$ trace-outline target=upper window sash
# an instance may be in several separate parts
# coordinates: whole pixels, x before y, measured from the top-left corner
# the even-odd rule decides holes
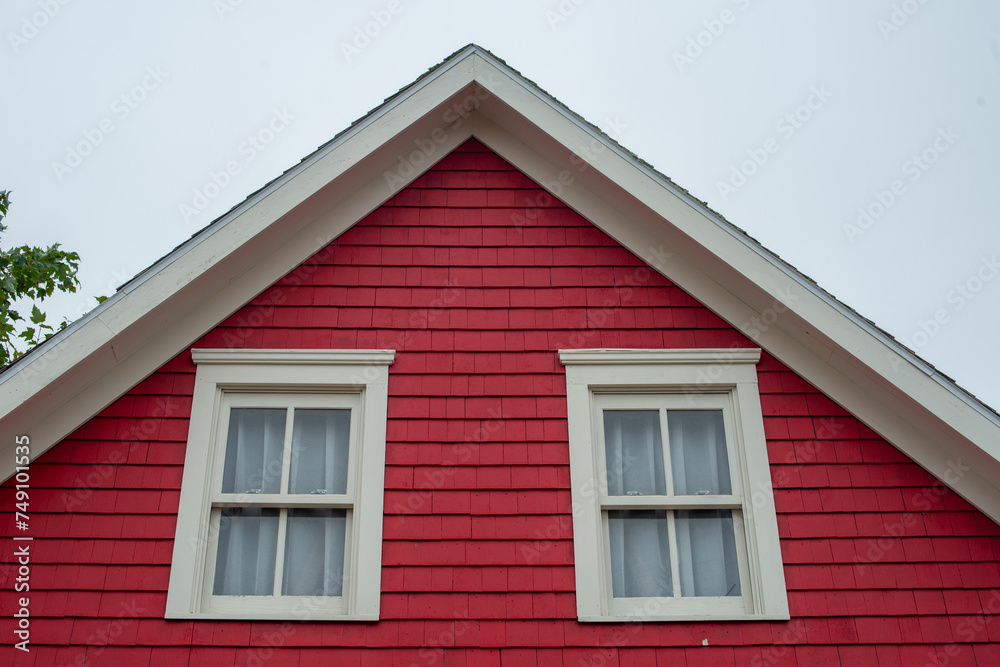
[[[593,431],[598,437],[597,463],[600,479],[607,481],[607,497],[618,501],[622,495],[630,498],[656,496],[675,498],[686,504],[692,495],[717,497],[726,496],[739,503],[740,483],[732,468],[733,461],[739,461],[735,450],[737,439],[733,423],[731,395],[727,394],[681,394],[671,393],[613,394],[595,393],[593,397]],[[730,488],[728,493],[684,493],[682,489],[677,489],[677,476],[687,470],[684,463],[682,443],[677,441],[683,436],[684,422],[696,419],[691,413],[721,415],[722,430],[714,435],[723,439],[721,451],[709,451],[720,460],[711,460],[711,467],[722,466],[716,470],[719,481]],[[628,448],[607,431],[610,413],[612,422],[618,419],[625,422],[632,411],[657,416],[655,428],[659,429],[656,440],[659,451],[638,453],[635,447]],[[643,462],[632,459],[652,455],[647,464],[655,464],[660,470],[649,472],[661,487],[659,495],[653,487],[628,490],[622,488],[620,493],[612,493],[626,481],[627,473]],[[623,422],[620,428],[628,428]]]
[[[234,502],[233,495],[244,505],[259,505],[266,500],[274,502],[279,498],[294,497],[298,498],[285,504],[299,503],[323,505],[323,501],[335,495],[351,498],[354,494],[356,486],[356,469],[361,399],[360,394],[310,394],[227,392],[223,394],[222,406],[216,436],[213,489],[213,500]],[[263,461],[263,470],[257,471],[238,488],[227,491],[225,478],[229,457],[239,456],[239,452],[233,453],[229,448],[240,443],[229,430],[234,421],[232,416],[236,410],[281,410],[284,414],[278,457]],[[301,460],[306,453],[299,446],[306,435],[304,421],[313,416],[305,411],[345,411],[348,415],[348,432],[331,434],[346,438],[346,443],[338,443],[347,450],[338,450],[333,454],[346,455],[346,460],[335,461],[332,466],[323,458],[328,468],[333,467],[337,480],[308,490],[301,488],[299,483],[304,473],[310,472],[308,462]],[[345,421],[340,415],[330,415],[327,420]]]

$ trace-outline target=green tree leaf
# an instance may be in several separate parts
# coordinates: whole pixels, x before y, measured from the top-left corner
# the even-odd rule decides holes
[[[36,304],[57,292],[75,292],[80,285],[77,275],[80,259],[78,253],[62,251],[58,243],[47,248],[24,246],[7,249],[0,248],[0,366],[5,366],[25,352],[16,345],[18,338],[33,346],[54,334],[53,327],[45,323],[46,316]],[[36,327],[27,327],[18,332],[15,323],[23,321],[23,317],[10,306],[18,299],[29,299],[32,304],[30,320]],[[8,228],[1,223],[7,214],[10,204],[10,191],[0,191],[0,234]]]

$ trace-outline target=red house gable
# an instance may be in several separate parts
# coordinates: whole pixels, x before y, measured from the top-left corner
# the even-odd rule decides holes
[[[13,665],[336,665],[998,664],[1000,598],[1000,416],[486,51],[470,44],[125,285],[117,294],[0,373],[0,494],[9,546],[0,557],[0,621]]]
[[[999,533],[997,525],[766,352],[756,367],[790,615],[790,621],[582,623],[577,620],[565,372],[556,351],[583,348],[754,348],[758,345],[477,141],[470,139],[398,194],[192,344],[194,348],[397,350],[389,373],[380,610],[378,622],[164,620],[164,613],[196,371],[187,348],[30,465],[30,485],[30,653],[4,648],[15,665],[439,665],[996,664],[1000,659],[1000,629],[991,616],[1000,609]],[[17,628],[19,565],[10,547],[3,555],[3,628],[8,639]],[[15,478],[0,491],[2,507],[15,507]],[[4,535],[23,535],[11,514]]]

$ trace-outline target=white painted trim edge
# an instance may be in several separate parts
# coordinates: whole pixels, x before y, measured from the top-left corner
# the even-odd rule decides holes
[[[730,349],[583,349],[559,350],[560,361],[564,364],[582,365],[663,364],[691,364],[740,363],[755,364],[759,362],[761,352],[760,348],[732,348]]]
[[[620,615],[598,616],[578,616],[577,620],[582,623],[601,623],[624,622],[630,623],[643,622],[715,622],[738,621],[742,622],[773,621],[788,621],[791,617],[787,614],[758,614],[752,615],[727,614],[711,615],[690,615],[664,616],[658,615],[644,616],[640,619],[634,616]],[[692,634],[697,634],[696,628]]]
[[[304,365],[353,365],[364,364],[389,365],[393,363],[395,356],[395,350],[342,350],[316,349],[309,350],[291,349],[279,349],[193,348],[191,352],[194,364],[244,364],[267,365],[271,364]]]

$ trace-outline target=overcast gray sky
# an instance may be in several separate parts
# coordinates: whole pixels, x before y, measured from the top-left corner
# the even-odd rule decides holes
[[[209,0],[162,3],[7,0],[0,11],[4,42],[0,49],[6,102],[0,110],[0,188],[14,191],[3,245],[60,243],[81,255],[82,292],[51,301],[50,316],[76,318],[124,282],[457,49],[472,41],[486,48],[590,121],[613,132],[621,143],[911,348],[993,407],[1000,406],[1000,228],[996,206],[1000,121],[1000,4],[986,0],[944,2],[921,0],[610,2],[595,0],[469,2],[428,1],[356,2]],[[234,177],[211,179],[233,160],[240,169]]]

